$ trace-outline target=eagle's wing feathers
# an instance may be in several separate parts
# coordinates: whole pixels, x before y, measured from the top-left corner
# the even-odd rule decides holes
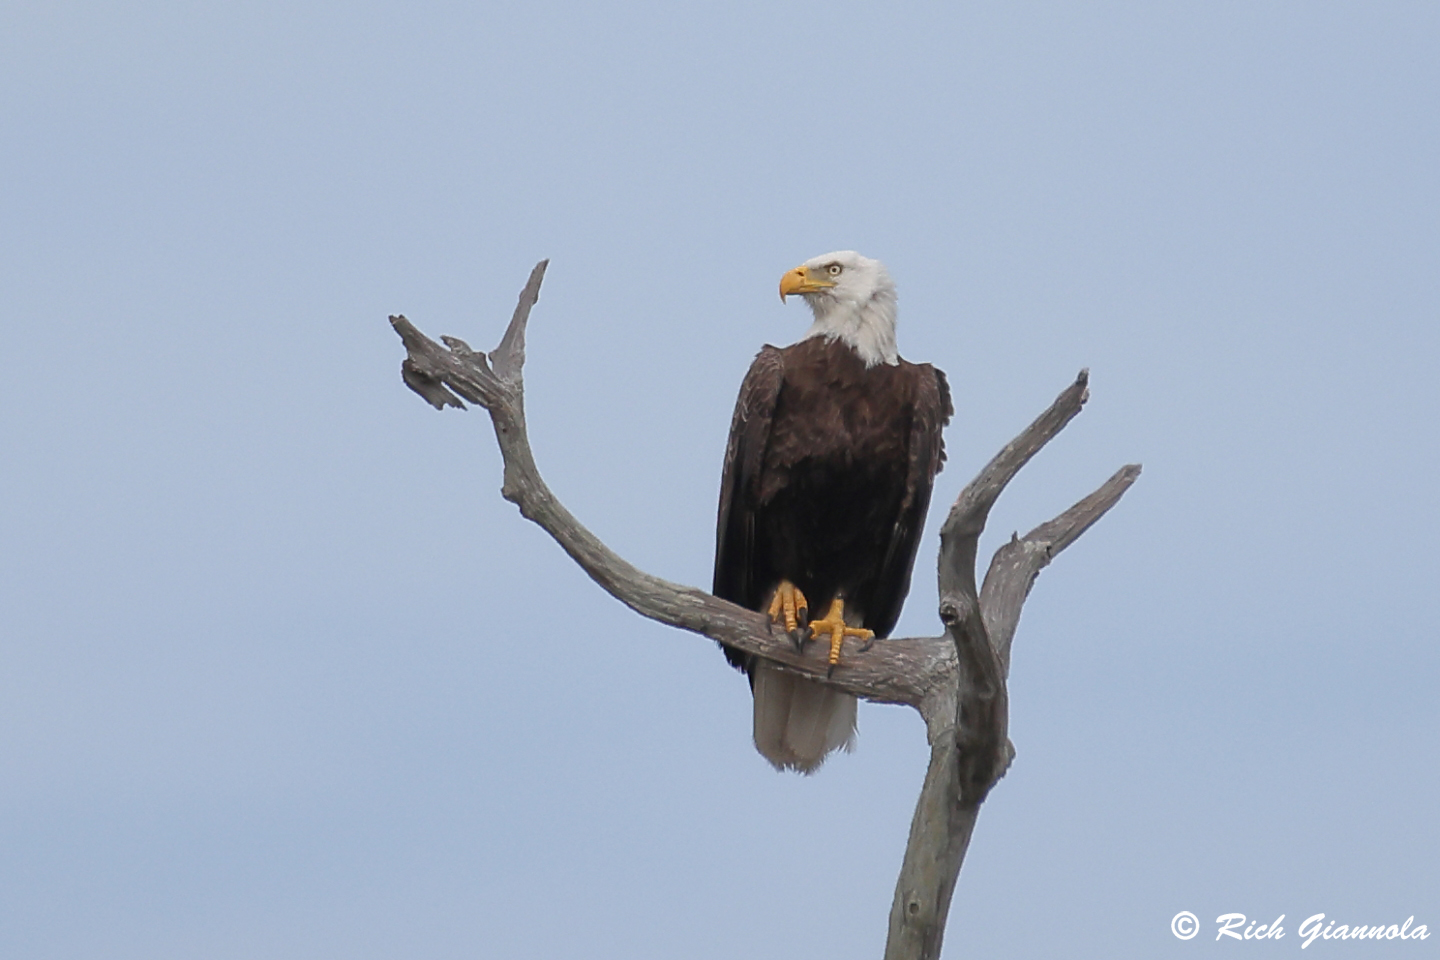
[[[767,344],[755,358],[741,386],[732,420],[722,473],[717,528],[717,547],[712,590],[715,595],[753,609],[765,602],[756,592],[766,587],[754,583],[754,551],[755,521],[753,496],[770,436],[773,419],[784,376],[783,353],[778,349]],[[743,667],[739,653],[726,648],[727,658],[738,667]]]
[[[943,372],[927,364],[918,364],[914,381],[916,386],[908,448],[908,467],[905,493],[882,564],[872,610],[866,611],[866,623],[881,637],[888,636],[898,619],[909,588],[911,574],[928,510],[935,475],[939,473],[945,460],[943,429],[954,413],[947,380]]]

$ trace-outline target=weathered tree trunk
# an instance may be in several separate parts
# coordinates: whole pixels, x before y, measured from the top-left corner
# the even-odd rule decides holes
[[[886,960],[938,959],[953,890],[983,801],[1015,755],[1008,738],[1008,672],[1011,644],[1024,602],[1040,570],[1113,506],[1139,475],[1139,465],[1124,466],[1102,486],[1056,518],[1005,544],[992,559],[981,590],[976,588],[977,543],[995,500],[1018,471],[1080,411],[1088,395],[1086,371],[1033,423],[999,453],[959,495],[942,528],[938,576],[943,637],[886,639],[863,653],[851,653],[830,678],[824,644],[798,652],[783,631],[773,631],[766,615],[642,572],[612,552],[569,513],[542,481],[528,444],[523,403],[524,332],[548,262],[535,266],[498,348],[487,356],[455,338],[442,337],[443,348],[399,315],[389,318],[408,351],[401,370],[405,383],[438,409],[476,402],[490,413],[504,463],[503,496],[549,533],[598,585],[640,614],[763,657],[787,669],[871,701],[912,705],[925,719],[932,755],[916,809],[890,915]]]

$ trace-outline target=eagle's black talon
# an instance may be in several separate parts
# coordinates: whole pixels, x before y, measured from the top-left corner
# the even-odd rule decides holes
[[[872,648],[876,639],[872,635],[872,637],[865,639],[859,648],[858,652],[862,653],[866,652]]]

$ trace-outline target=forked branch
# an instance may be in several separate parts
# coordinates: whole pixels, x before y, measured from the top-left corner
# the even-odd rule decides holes
[[[401,369],[403,382],[438,409],[477,404],[489,411],[504,464],[503,496],[544,529],[607,592],[645,617],[720,641],[867,700],[912,705],[925,717],[932,752],[892,906],[886,957],[895,960],[938,957],[951,897],[980,806],[1014,755],[1008,739],[1008,673],[1011,644],[1024,602],[1039,571],[1114,505],[1139,475],[1139,465],[1128,465],[1068,510],[998,550],[978,591],[975,567],[978,542],[993,504],[1016,473],[1080,411],[1089,393],[1086,371],[1036,420],[1000,452],[960,494],[942,527],[938,576],[943,637],[888,639],[850,655],[829,680],[824,645],[816,644],[798,653],[785,633],[772,630],[768,616],[643,572],[615,554],[573,517],[546,486],[534,462],[526,431],[523,388],[525,330],[548,263],[542,260],[532,272],[498,348],[487,355],[452,337],[437,345],[402,316],[389,317],[408,352]]]

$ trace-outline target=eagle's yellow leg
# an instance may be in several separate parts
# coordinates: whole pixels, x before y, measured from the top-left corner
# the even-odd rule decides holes
[[[824,618],[810,621],[811,635],[817,638],[827,632],[830,638],[830,648],[827,675],[833,674],[833,670],[839,662],[842,645],[846,636],[866,640],[862,650],[867,649],[875,634],[871,630],[849,626],[844,620],[844,603],[842,598],[836,597],[832,602],[830,609]]]
[[[808,609],[808,601],[798,587],[783,579],[777,587],[769,608],[768,613],[773,622],[784,624],[787,633],[795,634],[798,629],[804,625]]]

